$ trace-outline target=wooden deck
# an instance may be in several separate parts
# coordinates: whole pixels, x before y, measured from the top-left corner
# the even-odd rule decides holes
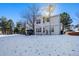
[[[67,32],[68,35],[79,36],[79,32]]]

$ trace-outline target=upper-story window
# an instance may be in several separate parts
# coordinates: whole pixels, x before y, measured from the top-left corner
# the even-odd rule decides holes
[[[43,17],[43,23],[45,23],[45,17]]]
[[[39,18],[37,21],[36,19],[36,24],[40,24],[41,22]]]
[[[49,22],[49,18],[47,18],[47,22]]]
[[[48,19],[50,18],[44,17],[43,17],[43,23],[51,21]]]

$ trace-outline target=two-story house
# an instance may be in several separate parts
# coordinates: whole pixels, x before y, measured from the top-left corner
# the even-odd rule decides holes
[[[56,16],[52,16],[48,18],[40,16],[38,17],[37,18],[34,25],[35,25],[35,30],[34,31],[36,35],[42,34],[43,36],[43,34],[48,35],[52,34],[50,35],[55,34],[60,34],[61,29],[60,16],[61,15],[54,15]]]

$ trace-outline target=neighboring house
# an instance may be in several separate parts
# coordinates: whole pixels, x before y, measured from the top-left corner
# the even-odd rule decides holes
[[[75,27],[75,32],[79,32],[79,25],[78,23]]]
[[[75,26],[74,25],[70,25],[70,28],[69,29],[65,28],[64,31],[65,32],[74,32],[75,30]]]
[[[1,27],[0,28],[0,34],[2,34]]]
[[[75,25],[70,25],[70,30],[75,31]]]
[[[29,35],[33,34],[33,28],[31,27],[27,24],[26,25],[26,34],[30,34]]]
[[[39,16],[35,22],[35,31],[34,31],[36,35],[43,34],[48,35],[52,34],[50,35],[55,34],[60,34],[61,30],[60,15],[56,15],[54,16],[49,17],[51,18],[47,18]]]
[[[1,28],[2,30],[1,23],[1,19],[0,21],[0,34],[2,34]]]

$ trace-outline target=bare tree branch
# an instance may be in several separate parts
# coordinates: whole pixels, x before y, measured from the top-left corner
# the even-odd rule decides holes
[[[27,9],[22,16],[23,18],[27,20],[27,26],[28,24],[30,28],[31,26],[34,32],[34,25],[35,21],[39,14],[38,11],[39,13],[39,7],[35,5],[37,4],[32,4],[31,6],[27,7]],[[27,11],[29,12],[26,12]]]

